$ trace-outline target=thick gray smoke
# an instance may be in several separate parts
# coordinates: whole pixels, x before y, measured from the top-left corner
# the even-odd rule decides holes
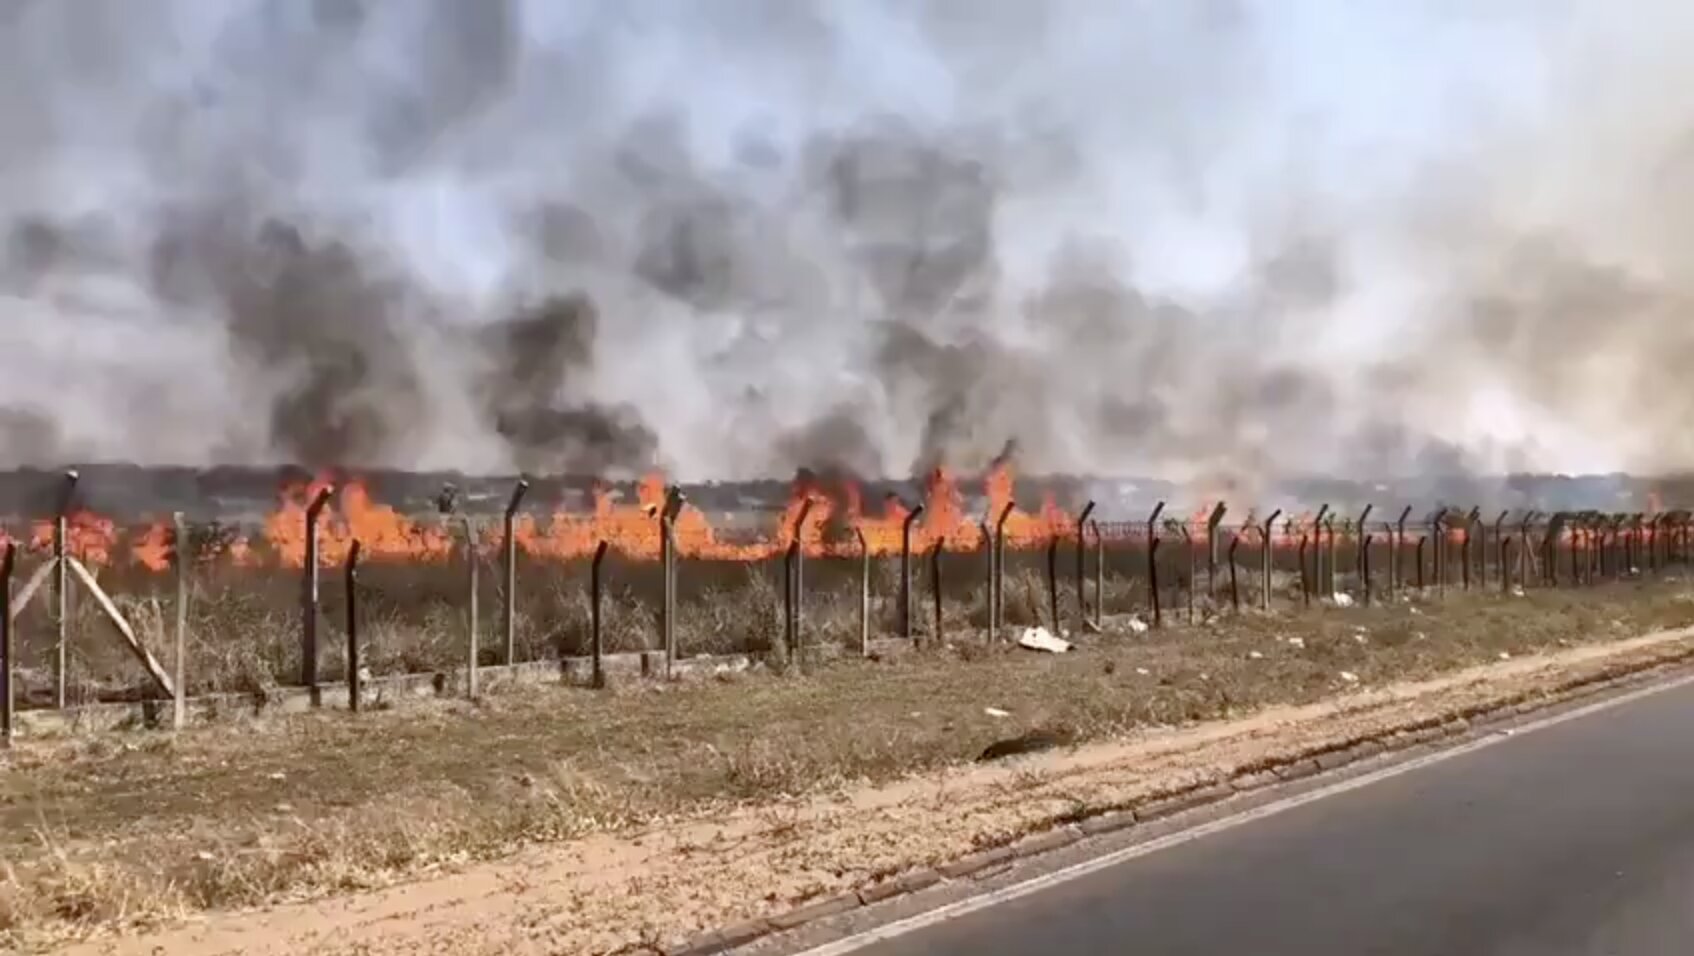
[[[938,463],[977,468],[1014,440],[1027,470],[1159,475],[1237,489],[1257,476],[1323,472],[1380,475],[1503,469],[1664,470],[1694,466],[1690,241],[1694,236],[1694,116],[1677,94],[1693,76],[1694,6],[1642,0],[1623,15],[1599,0],[1210,0],[1194,3],[1124,0],[721,0],[709,4],[532,0],[0,0],[0,460],[306,464],[617,473],[659,465],[686,479],[768,476],[807,466],[897,476]]]

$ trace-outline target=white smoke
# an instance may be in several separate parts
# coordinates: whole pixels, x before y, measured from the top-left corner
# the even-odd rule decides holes
[[[1317,472],[1381,475],[1452,469],[1669,470],[1694,464],[1685,358],[1694,359],[1685,252],[1694,229],[1694,128],[1680,99],[1694,7],[1644,0],[1623,13],[1596,0],[1210,0],[1193,3],[1097,0],[596,2],[412,0],[11,0],[0,5],[0,356],[0,458],[202,464],[327,457],[350,466],[621,471],[659,463],[683,479],[756,477],[819,464],[897,476],[940,459],[971,468],[1016,439],[1028,469],[1218,480]],[[539,353],[512,329],[540,309]],[[580,292],[594,307],[546,308]]]

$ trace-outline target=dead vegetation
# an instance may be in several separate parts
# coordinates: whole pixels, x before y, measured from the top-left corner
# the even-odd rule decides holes
[[[822,791],[975,759],[996,742],[1023,735],[1070,742],[1239,715],[1271,705],[1309,702],[1352,688],[1428,677],[1479,662],[1694,624],[1694,602],[1681,582],[1670,579],[1569,590],[1534,590],[1520,599],[1478,592],[1379,607],[1218,616],[1138,634],[1121,615],[1073,655],[1041,655],[983,642],[964,580],[948,643],[893,658],[676,685],[628,684],[600,693],[551,686],[470,702],[437,700],[361,715],[319,714],[194,729],[177,736],[139,732],[20,741],[0,775],[0,945],[27,949],[64,938],[168,922],[191,912],[365,888],[547,842]],[[218,661],[215,680],[259,682],[287,670],[291,631],[260,604],[242,605],[233,595],[201,607],[245,606],[248,639],[221,648],[201,636],[196,659]],[[738,608],[743,591],[726,581],[690,620],[698,647],[770,626],[781,603],[775,587]],[[412,670],[456,646],[446,638],[436,651],[399,629],[386,636],[373,608],[372,657]],[[1013,583],[1031,571],[1018,568],[1007,580],[1008,621],[1033,621],[1045,613],[1040,574],[1033,589]],[[856,593],[812,603],[818,633],[856,632]],[[637,617],[627,633],[635,640],[646,622]],[[556,601],[574,592],[561,580]]]

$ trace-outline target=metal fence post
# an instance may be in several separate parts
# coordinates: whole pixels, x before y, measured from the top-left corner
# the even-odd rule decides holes
[[[187,617],[192,561],[192,548],[183,512],[174,512],[173,517],[172,559],[175,575],[174,627],[175,661],[173,688],[173,729],[180,731],[186,726]]]
[[[362,679],[360,654],[358,596],[358,565],[362,544],[354,539],[347,555],[344,573],[348,699],[349,710],[354,713],[360,712],[362,697]]]
[[[302,578],[302,683],[308,690],[312,707],[321,706],[318,666],[318,629],[320,608],[319,547],[319,521],[334,492],[334,487],[323,487],[308,505],[305,514],[305,565]]]
[[[603,563],[609,548],[609,543],[603,540],[597,543],[590,567],[590,623],[591,683],[595,689],[605,688],[605,679],[603,655]]]
[[[1059,603],[1057,577],[1057,570],[1059,539],[1056,533],[1050,532],[1046,552],[1046,580],[1053,633],[1058,636],[1062,631],[1059,615]]]
[[[855,527],[854,531],[859,545],[861,559],[859,605],[859,650],[861,659],[869,656],[870,634],[870,599],[871,555],[867,540],[861,527]]]
[[[801,623],[803,596],[803,566],[804,558],[802,540],[803,529],[813,505],[812,499],[808,498],[802,502],[792,530],[790,544],[785,556],[785,642],[790,653],[798,652],[801,644]]]
[[[668,487],[660,513],[661,553],[662,559],[662,622],[661,641],[664,654],[664,676],[667,681],[673,678],[678,652],[676,637],[676,587],[678,558],[674,524],[687,498],[678,487]]]
[[[13,683],[14,662],[13,658],[12,581],[15,569],[16,544],[8,538],[0,552],[0,748],[10,747],[13,738],[15,705]]]
[[[1271,598],[1273,583],[1274,541],[1274,523],[1281,514],[1281,509],[1273,511],[1262,527],[1261,553],[1263,579],[1261,601],[1263,610],[1268,612],[1271,608]]]
[[[945,540],[944,536],[939,536],[932,546],[930,557],[930,575],[934,604],[934,646],[943,646],[945,641],[943,583],[942,572],[942,558]]]
[[[515,522],[522,501],[530,486],[526,479],[520,478],[514,487],[503,516],[503,565],[505,597],[503,611],[504,662],[508,665],[516,664],[517,561],[518,557]]]
[[[1367,523],[1374,508],[1373,504],[1367,503],[1358,517],[1354,535],[1358,552],[1355,556],[1355,570],[1362,578],[1364,574],[1364,555],[1368,549],[1364,543],[1367,532]]]
[[[1075,582],[1079,622],[1078,628],[1079,634],[1089,622],[1088,604],[1085,587],[1086,577],[1086,530],[1088,519],[1095,509],[1096,503],[1091,500],[1086,503],[1076,521],[1075,564]]]
[[[1214,507],[1207,518],[1207,552],[1208,596],[1215,601],[1216,597],[1216,568],[1218,556],[1218,529],[1227,511],[1226,503],[1219,501]]]
[[[55,707],[63,710],[67,704],[69,591],[68,540],[69,536],[68,517],[80,476],[76,470],[67,470],[64,475],[57,503],[53,537],[53,557],[55,564],[53,572],[55,639],[54,675],[55,689]]]
[[[915,521],[923,514],[924,506],[920,504],[913,507],[906,516],[902,524],[901,537],[901,572],[900,615],[903,640],[914,641],[914,631],[912,615],[912,590],[911,567],[912,531]]]
[[[1227,559],[1229,570],[1229,581],[1231,604],[1234,613],[1240,614],[1240,597],[1236,556],[1241,540],[1240,533],[1231,536],[1231,542],[1227,552]]]
[[[1105,570],[1105,541],[1098,521],[1091,521],[1090,525],[1094,535],[1096,544],[1095,565],[1095,630],[1104,632],[1104,592]]]
[[[468,515],[463,519],[464,550],[467,567],[468,604],[467,609],[467,698],[474,700],[479,696],[480,621],[479,612],[479,561],[475,520]]]
[[[995,521],[992,562],[993,587],[991,593],[991,639],[999,640],[1004,624],[1004,577],[1005,525],[1014,509],[1013,502],[1007,502]]]

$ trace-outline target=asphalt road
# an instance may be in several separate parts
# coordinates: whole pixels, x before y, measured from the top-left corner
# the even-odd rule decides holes
[[[862,956],[1074,956],[1127,953],[1147,956],[1681,956],[1694,953],[1694,685],[1668,690],[1214,834],[861,950]]]

